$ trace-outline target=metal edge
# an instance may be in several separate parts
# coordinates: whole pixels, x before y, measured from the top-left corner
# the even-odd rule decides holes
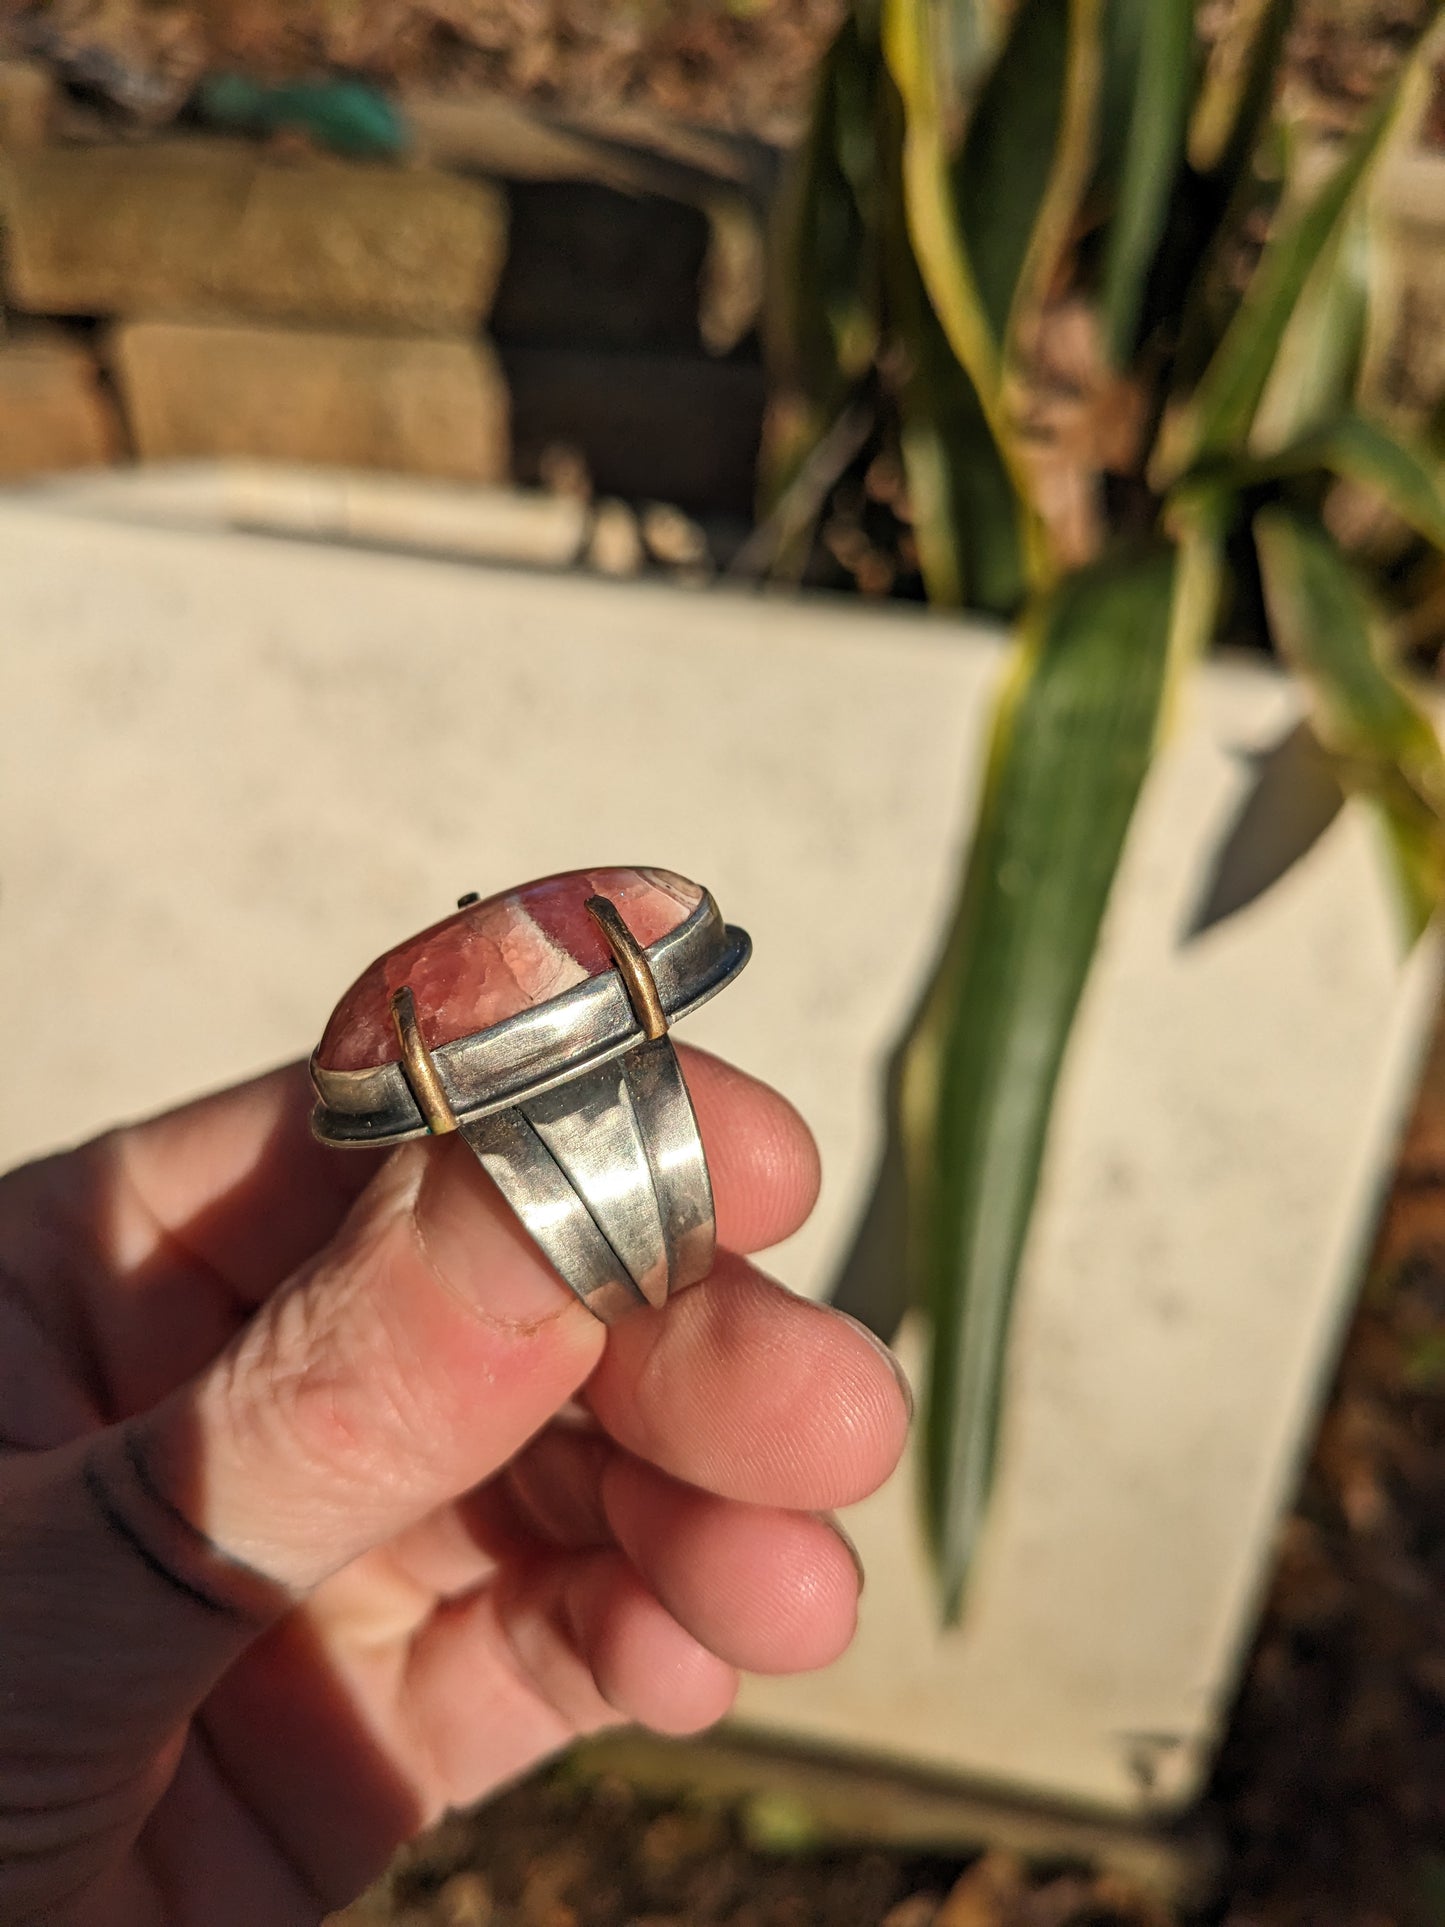
[[[644,1038],[618,973],[613,969],[483,1031],[439,1047],[431,1055],[458,1120],[479,1118],[565,1083],[580,1072],[625,1054]],[[318,1100],[311,1119],[312,1133],[328,1146],[357,1148],[391,1145],[429,1134],[399,1062],[363,1071],[333,1071],[318,1065],[313,1054],[310,1069]],[[744,930],[725,924],[710,892],[706,891],[686,920],[645,950],[670,1021],[684,1019],[732,980],[748,962],[752,942]]]

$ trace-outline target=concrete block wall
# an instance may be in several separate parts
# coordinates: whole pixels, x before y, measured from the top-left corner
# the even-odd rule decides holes
[[[0,61],[0,213],[6,331],[0,338],[0,477],[14,478],[134,460],[234,457],[382,470],[470,483],[544,480],[559,448],[596,489],[744,515],[750,510],[764,387],[758,355],[709,356],[698,319],[709,246],[709,218],[702,206],[578,177],[593,161],[569,151],[554,163],[567,179],[484,180],[461,161],[361,162],[200,133],[87,143],[59,142],[43,69]]]

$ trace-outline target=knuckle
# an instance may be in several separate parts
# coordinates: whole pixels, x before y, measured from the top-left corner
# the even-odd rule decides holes
[[[426,1457],[437,1428],[427,1406],[425,1380],[408,1348],[404,1321],[388,1310],[397,1295],[386,1288],[386,1275],[396,1261],[394,1240],[382,1234],[363,1262],[338,1273],[321,1269],[270,1303],[231,1357],[226,1386],[233,1424],[244,1450],[258,1450],[264,1462],[290,1464],[308,1483],[322,1476],[328,1487],[375,1489],[379,1480],[395,1481],[397,1470]]]

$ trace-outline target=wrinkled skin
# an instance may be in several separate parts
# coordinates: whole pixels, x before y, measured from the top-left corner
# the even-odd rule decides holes
[[[625,1720],[673,1733],[701,1729],[728,1709],[740,1669],[782,1673],[827,1664],[852,1635],[859,1582],[852,1553],[824,1512],[873,1490],[895,1465],[907,1428],[905,1397],[886,1353],[849,1320],[791,1297],[741,1257],[786,1236],[810,1210],[818,1181],[812,1140],[784,1100],[715,1060],[682,1052],[714,1176],[722,1254],[709,1282],[605,1331],[559,1284],[459,1141],[406,1146],[389,1157],[328,1152],[309,1140],[304,1073],[288,1069],[0,1180],[0,1920],[122,1927],[311,1923],[357,1894],[404,1839],[448,1807],[474,1801],[582,1733]]]

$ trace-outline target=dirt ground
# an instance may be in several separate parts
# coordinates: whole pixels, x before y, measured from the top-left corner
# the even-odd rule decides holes
[[[497,90],[534,104],[593,117],[610,109],[648,109],[678,120],[785,142],[795,137],[804,113],[814,67],[842,12],[841,0],[506,0],[0,0],[0,43],[50,59],[82,89],[110,99],[141,119],[162,122],[177,113],[203,72],[232,69],[267,77],[287,77],[332,68],[367,74],[383,82]]]
[[[1445,1922],[1445,1023],[1441,1028],[1384,1217],[1368,1280],[1296,1503],[1282,1530],[1272,1591],[1198,1829],[1216,1844],[1218,1874],[1208,1905],[1172,1912],[1114,1876],[1075,1867],[1024,1867],[1005,1854],[952,1862],[840,1845],[827,1851],[763,1851],[744,1813],[644,1797],[618,1781],[584,1782],[563,1768],[549,1770],[475,1814],[453,1818],[399,1863],[385,1889],[342,1918],[355,1927],[811,1927],[1438,1927]]]

